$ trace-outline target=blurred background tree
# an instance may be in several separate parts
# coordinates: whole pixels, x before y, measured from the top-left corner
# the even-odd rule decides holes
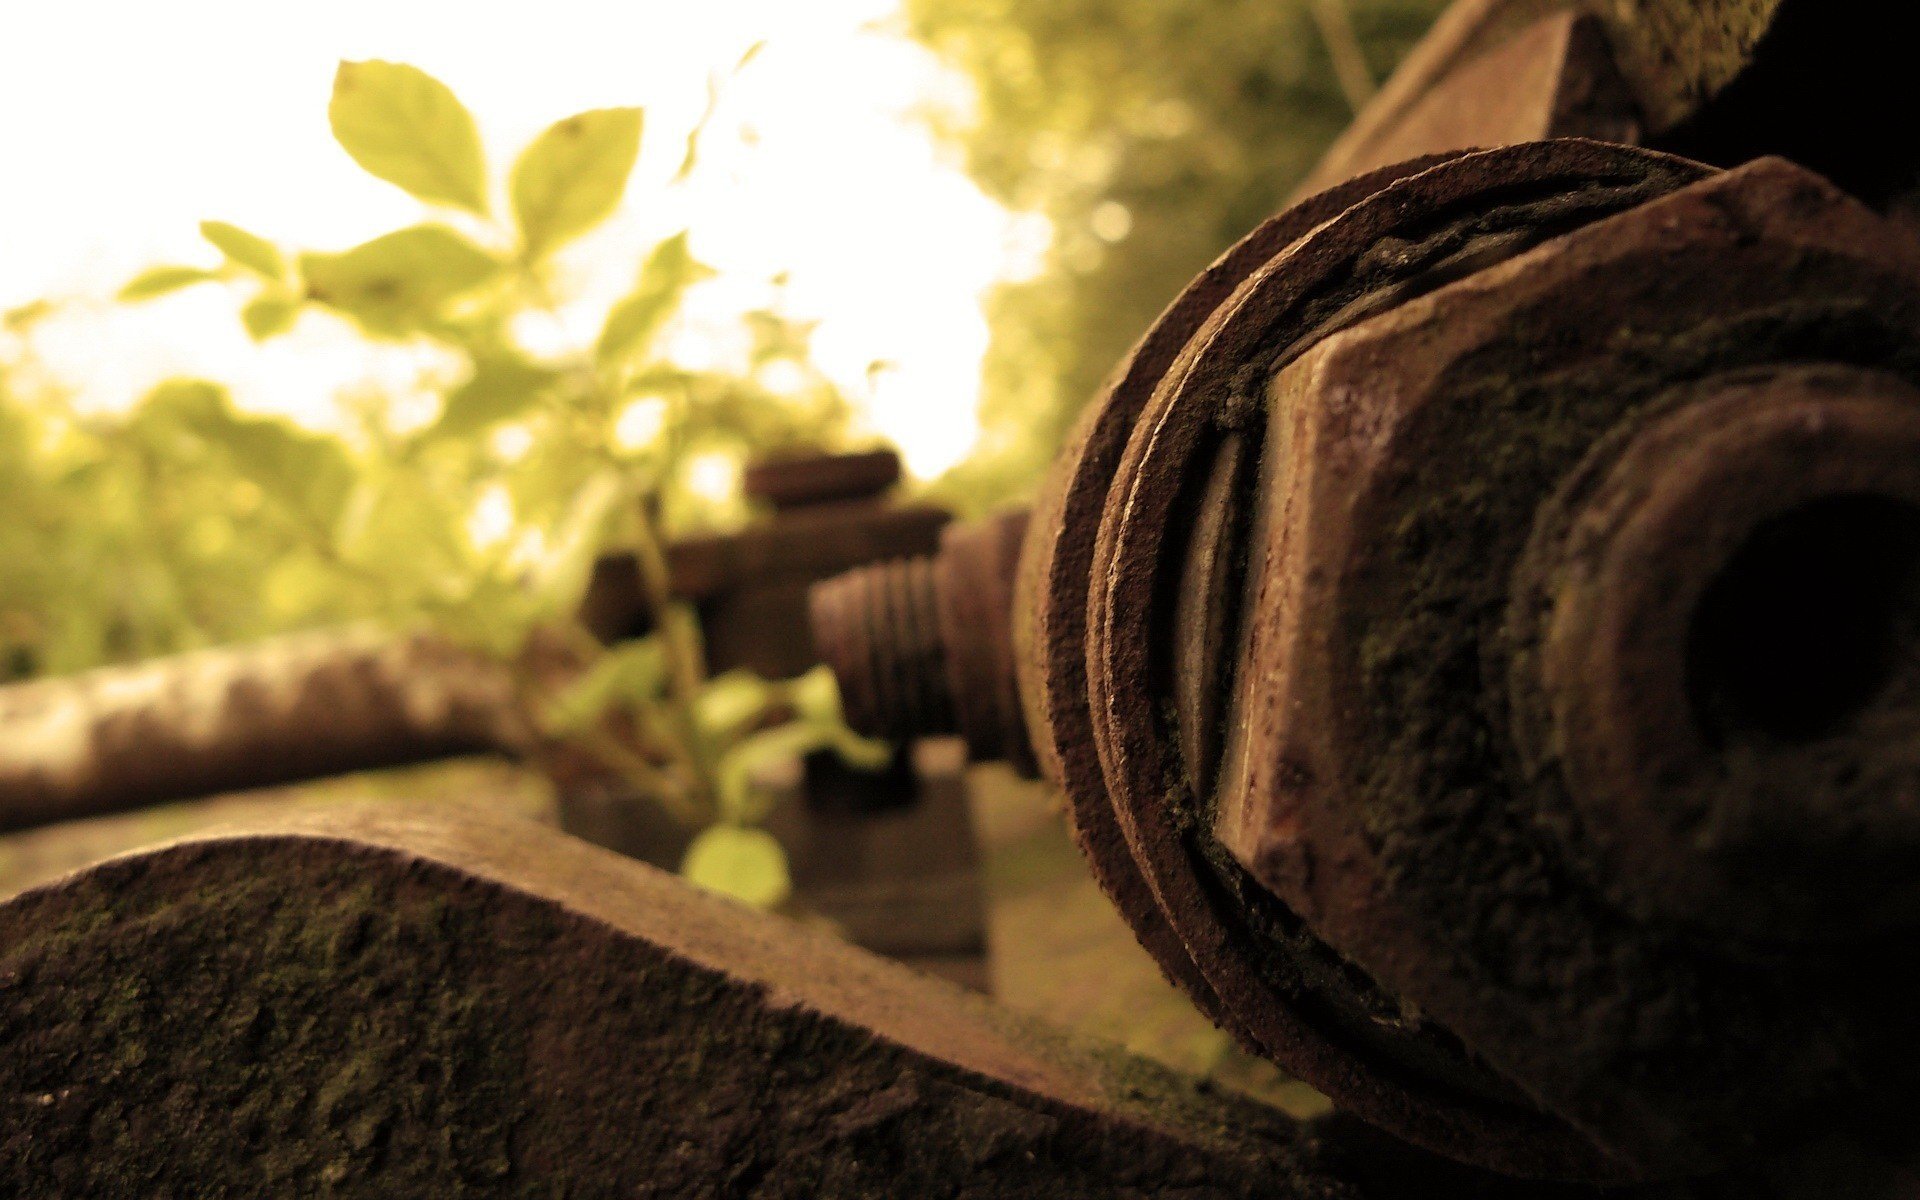
[[[986,507],[1030,490],[1082,406],[1167,303],[1214,258],[1284,204],[1320,155],[1445,6],[1443,0],[906,0],[911,31],[973,79],[979,96],[974,112],[945,118],[942,130],[964,147],[970,172],[997,198],[1016,210],[1042,215],[1053,231],[1042,269],[1033,279],[1002,285],[989,301],[993,335],[982,377],[983,438],[979,452],[949,478],[942,492],[970,508]]]
[[[484,146],[475,117],[444,83],[412,66],[373,60],[341,63],[327,110],[334,140],[362,169],[418,203],[412,220],[342,250],[287,244],[222,220],[202,222],[200,253],[142,271],[119,292],[123,308],[153,310],[188,292],[228,298],[201,313],[232,322],[263,349],[326,324],[356,358],[401,366],[330,397],[332,423],[292,420],[251,405],[239,380],[183,374],[106,408],[79,403],[81,380],[42,359],[42,329],[96,319],[70,301],[29,301],[0,318],[0,555],[0,680],[55,674],[301,629],[374,621],[396,630],[427,628],[503,662],[524,664],[536,639],[571,659],[572,683],[531,706],[552,733],[594,742],[600,715],[621,707],[639,714],[627,746],[600,745],[609,765],[697,825],[750,826],[758,815],[743,783],[754,758],[827,746],[872,757],[839,728],[831,688],[703,677],[697,624],[667,595],[660,549],[674,536],[748,520],[734,480],[743,459],[788,447],[842,447],[870,429],[880,379],[921,409],[897,428],[939,470],[962,452],[953,406],[977,383],[936,365],[980,362],[981,442],[938,485],[960,511],[987,509],[1032,490],[1076,413],[1160,310],[1205,264],[1276,209],[1442,6],[1441,0],[988,0],[903,0],[872,36],[917,39],[950,74],[916,67],[928,119],[996,206],[982,213],[977,191],[875,227],[828,181],[807,221],[853,221],[856,240],[922,248],[926,266],[978,258],[952,228],[958,215],[1023,245],[986,299],[986,329],[917,315],[926,298],[873,319],[927,356],[906,378],[875,362],[861,397],[820,367],[812,322],[787,310],[781,276],[744,305],[738,279],[702,264],[685,229],[638,248],[622,295],[584,297],[566,251],[620,210],[643,144],[660,139],[640,107],[591,108],[548,126],[506,159]],[[723,117],[739,146],[755,145],[781,98],[728,115],[727,83],[757,58],[757,44],[712,83],[694,121],[673,125],[667,169],[650,176],[646,204],[695,219],[733,188],[738,159],[709,182],[702,142]],[[595,559],[615,550],[643,563],[661,620],[655,637],[609,649],[594,644],[574,619]],[[673,336],[705,289],[733,284],[732,355],[701,357]],[[746,197],[754,227],[796,219],[785,193]],[[862,77],[839,85],[860,93],[888,83]],[[788,71],[819,67],[791,51]]]

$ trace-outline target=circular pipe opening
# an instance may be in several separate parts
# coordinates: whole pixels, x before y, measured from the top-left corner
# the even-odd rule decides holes
[[[1696,715],[1708,737],[1719,743],[1748,740],[1805,743],[1837,734],[1873,705],[1920,651],[1920,507],[1881,495],[1841,495],[1814,501],[1764,524],[1743,544],[1708,588],[1690,624],[1687,683]]]

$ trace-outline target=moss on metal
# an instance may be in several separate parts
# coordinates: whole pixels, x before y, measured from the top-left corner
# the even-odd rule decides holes
[[[1715,97],[1752,64],[1754,50],[1793,0],[1583,0],[1583,5],[1605,21],[1619,61],[1655,131],[1668,130],[1693,115],[1703,103]]]
[[[636,936],[548,898],[409,853],[342,840],[276,836],[197,843],[109,864],[0,908],[0,1194],[129,1198],[317,1197],[946,1196],[1298,1196],[1329,1200],[1353,1193],[1318,1165],[1312,1144],[1283,1118],[1134,1060],[1040,1034],[979,1000],[650,874],[634,888],[659,936]],[[510,834],[590,888],[642,870],[527,828]],[[960,1058],[914,1048],[844,1015],[867,1009],[905,1030],[936,1026]],[[742,963],[723,972],[696,960],[731,942]],[[1008,1061],[998,1077],[959,1063]],[[753,957],[790,966],[755,975]],[[813,975],[821,995],[792,990]]]

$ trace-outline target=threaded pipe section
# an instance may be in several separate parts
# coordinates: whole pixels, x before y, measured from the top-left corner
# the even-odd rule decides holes
[[[933,558],[924,557],[862,567],[811,588],[810,615],[817,653],[839,680],[845,717],[851,728],[864,735],[896,741],[958,733],[959,728],[947,671],[947,651],[939,630],[937,573]]]

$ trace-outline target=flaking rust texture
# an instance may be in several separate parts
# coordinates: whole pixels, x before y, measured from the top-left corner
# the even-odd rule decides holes
[[[1880,1113],[1911,1135],[1912,1035],[1893,976],[1916,917],[1914,594],[1920,593],[1919,247],[1905,230],[1804,168],[1770,159],[1727,173],[1645,150],[1561,140],[1416,164],[1312,224],[1200,319],[1178,304],[1168,318],[1184,347],[1138,359],[1100,408],[1033,522],[1015,605],[1019,672],[1038,756],[1068,791],[1083,849],[1145,945],[1215,1021],[1361,1117],[1427,1148],[1515,1176],[1615,1182],[1705,1176],[1791,1153]],[[898,659],[883,621],[840,619],[874,643],[835,664]]]
[[[109,863],[0,907],[0,1195],[114,1198],[256,1197],[1013,1196],[1339,1197],[1353,1195],[1283,1117],[1179,1081],[1157,1068],[1065,1043],[956,990],[690,888],[650,869],[529,826],[469,818],[454,823],[352,814],[188,843]]]
[[[1896,977],[1918,916],[1920,537],[1920,245],[1911,236],[1920,169],[1910,130],[1883,115],[1906,107],[1905,6],[1778,0],[1460,0],[1320,167],[1311,196],[1229,252],[1175,302],[1083,418],[1032,519],[1010,620],[1025,721],[1039,765],[1063,788],[1094,873],[1159,963],[1217,1023],[1360,1117],[1420,1146],[1514,1176],[1620,1183],[1756,1169],[1791,1195],[1912,1196],[1914,1037]],[[912,625],[841,611],[840,674],[907,660]]]
[[[1793,0],[1582,0],[1582,6],[1598,15],[1606,23],[1614,49],[1655,131],[1664,131],[1689,118],[1752,67],[1755,50],[1781,20],[1784,10],[1813,6]]]

